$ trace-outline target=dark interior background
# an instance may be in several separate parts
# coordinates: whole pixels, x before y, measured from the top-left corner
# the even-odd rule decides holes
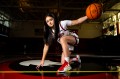
[[[89,20],[86,22],[104,22],[108,17],[109,19],[109,15],[114,12],[119,12],[120,10],[120,9],[112,9],[111,7],[119,2],[120,2],[120,0],[0,0],[0,10],[3,11],[11,16],[11,21],[16,20],[22,20],[26,21],[29,20],[43,20],[43,18],[46,12],[50,12],[49,11],[57,13],[60,17],[60,19],[66,19],[69,17],[70,19],[77,18],[80,16],[83,16],[85,13],[86,7],[90,4],[96,2],[102,3],[103,7],[103,14],[99,19],[92,21],[94,20]],[[28,54],[37,55],[41,56],[43,49],[43,38],[41,37],[36,38],[32,37],[12,37],[10,36],[10,32],[12,29],[13,28],[2,26],[4,25],[0,25],[0,33],[4,35],[1,35],[0,38],[0,54],[1,56],[20,55],[30,55]],[[115,36],[107,36],[103,35],[95,38],[80,38],[80,42],[75,48],[74,54],[77,53],[81,54],[96,55],[104,55],[111,56],[115,55],[116,56],[120,56],[120,37],[119,35]],[[59,44],[58,44],[57,48],[54,44],[50,47],[49,54],[61,54],[61,48]],[[110,13],[106,15],[105,12],[108,12],[106,11],[110,11]],[[2,29],[4,30],[1,30]]]

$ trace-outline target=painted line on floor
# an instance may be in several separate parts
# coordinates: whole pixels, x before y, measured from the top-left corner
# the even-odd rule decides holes
[[[55,73],[59,71],[57,71],[0,71],[0,73]],[[87,72],[92,73],[94,73],[97,72],[95,73],[100,72],[108,72],[106,73],[115,72],[120,72],[120,71],[66,71],[65,73],[68,73],[66,72],[71,73],[89,73]],[[61,71],[60,73],[62,73]]]

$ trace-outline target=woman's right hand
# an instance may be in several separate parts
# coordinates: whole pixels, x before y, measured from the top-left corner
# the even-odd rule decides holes
[[[40,62],[40,64],[36,66],[36,69],[39,70],[41,66],[42,68],[44,65],[45,58],[49,48],[49,45],[48,44],[44,44],[43,54],[42,59]]]
[[[36,69],[39,70],[39,68],[44,66],[44,61],[41,61],[39,65],[36,66]]]

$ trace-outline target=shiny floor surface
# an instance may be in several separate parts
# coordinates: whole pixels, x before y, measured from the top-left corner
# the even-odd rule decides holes
[[[29,58],[13,58],[10,60],[6,59],[6,60],[1,62],[0,65],[0,79],[29,79],[27,78],[32,79],[118,79],[118,73],[115,68],[112,70],[109,68],[109,67],[111,64],[105,62],[100,60],[96,61],[98,60],[93,59],[87,62],[84,62],[87,60],[83,59],[82,58],[82,63],[74,62],[71,63],[72,68],[73,69],[69,71],[64,73],[58,73],[57,70],[61,65],[60,61],[55,58],[46,59],[45,62],[44,66],[42,67],[38,70],[36,69],[36,65],[38,65],[40,61],[41,60],[35,59],[37,58],[32,58],[32,59],[28,57]],[[112,72],[110,71],[114,71]]]

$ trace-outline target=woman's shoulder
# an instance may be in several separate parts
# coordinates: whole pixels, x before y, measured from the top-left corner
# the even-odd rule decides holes
[[[61,20],[60,23],[62,25],[70,25],[71,24],[71,20]]]

